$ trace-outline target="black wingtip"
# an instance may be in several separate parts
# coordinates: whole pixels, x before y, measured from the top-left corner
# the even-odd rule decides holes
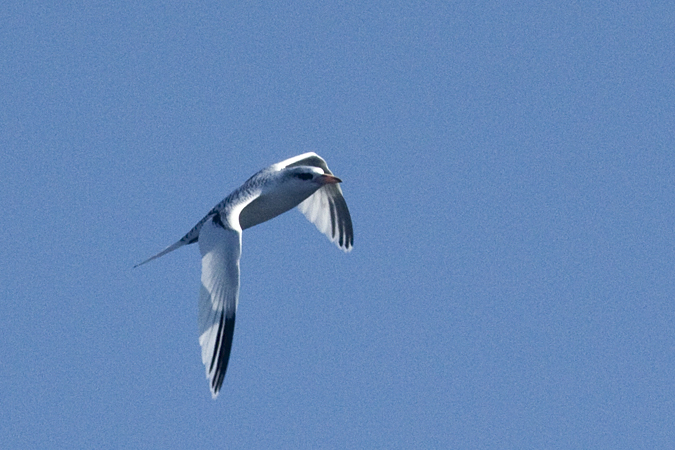
[[[212,369],[215,362],[215,370],[211,382],[212,395],[215,400],[222,386],[227,369],[231,350],[235,324],[235,314],[227,315],[224,312],[221,316],[217,339],[213,357],[211,364]]]

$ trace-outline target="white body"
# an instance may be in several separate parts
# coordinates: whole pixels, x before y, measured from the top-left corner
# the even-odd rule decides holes
[[[199,341],[202,348],[202,357],[213,398],[217,396],[222,385],[230,355],[239,291],[239,261],[241,254],[241,235],[243,230],[271,219],[297,206],[304,215],[339,248],[347,252],[351,250],[353,243],[353,232],[351,218],[340,188],[338,184],[341,180],[333,176],[323,159],[314,153],[306,153],[273,165],[255,174],[217,205],[182,238],[174,244],[140,264],[144,264],[185,245],[198,242],[202,259],[202,271],[199,307]]]

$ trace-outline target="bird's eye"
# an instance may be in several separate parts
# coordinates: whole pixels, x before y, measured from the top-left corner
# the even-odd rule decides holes
[[[313,175],[308,173],[300,173],[295,175],[298,178],[302,180],[309,180],[313,178]]]

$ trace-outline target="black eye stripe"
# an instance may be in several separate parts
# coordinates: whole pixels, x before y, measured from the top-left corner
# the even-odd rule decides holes
[[[301,173],[294,175],[298,178],[304,180],[309,180],[313,178],[313,175],[308,173]]]

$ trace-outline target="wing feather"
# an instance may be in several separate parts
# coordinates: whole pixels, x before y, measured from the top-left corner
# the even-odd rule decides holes
[[[216,398],[224,380],[231,350],[238,299],[239,285],[239,263],[241,252],[241,232],[225,226],[216,215],[205,222],[200,231],[198,242],[202,256],[202,272],[199,305],[199,340],[202,350],[202,357],[213,398]]]
[[[330,184],[322,187],[304,201],[298,205],[298,209],[305,215],[307,219],[315,225],[319,231],[328,237],[330,241],[346,252],[352,251],[353,243],[353,228],[350,214],[340,188],[338,184]]]
[[[327,164],[323,158],[313,152],[308,152],[288,159],[273,165],[272,167],[276,170],[280,170],[284,168],[303,166],[309,166],[321,168],[326,174],[333,174],[328,168]]]

